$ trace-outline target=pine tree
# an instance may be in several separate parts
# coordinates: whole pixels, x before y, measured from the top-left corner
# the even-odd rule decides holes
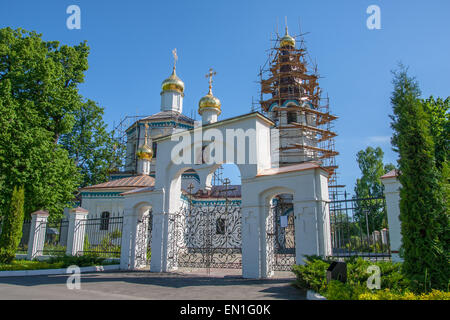
[[[24,186],[18,188],[14,187],[10,204],[10,209],[3,222],[2,231],[0,238],[0,263],[10,263],[15,257],[16,251],[22,236],[22,229],[24,217]]]
[[[443,192],[440,181],[440,174],[436,167],[434,143],[430,130],[430,117],[425,111],[419,98],[421,93],[418,84],[415,79],[408,76],[406,67],[401,66],[400,70],[394,73],[394,91],[391,98],[393,108],[392,125],[394,132],[392,142],[399,155],[398,163],[400,172],[399,179],[402,186],[400,190],[400,213],[402,244],[404,262],[403,271],[406,277],[411,280],[413,289],[418,290],[425,288],[447,289],[449,274],[448,254],[442,241],[443,230],[448,224],[444,213]]]

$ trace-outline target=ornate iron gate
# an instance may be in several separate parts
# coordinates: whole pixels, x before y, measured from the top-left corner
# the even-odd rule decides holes
[[[281,197],[278,197],[273,199],[267,222],[267,244],[268,266],[269,271],[290,271],[296,260],[295,251],[295,228],[294,221],[293,206],[291,201],[287,201]]]
[[[187,197],[182,200],[183,204],[179,212],[169,215],[169,231],[172,236],[171,242],[169,245],[169,267],[206,268],[209,273],[210,268],[242,268],[241,240],[240,201],[235,201],[228,199],[228,186],[229,182],[226,181],[223,195],[216,198],[218,199],[198,200],[194,199],[193,195],[190,192]]]

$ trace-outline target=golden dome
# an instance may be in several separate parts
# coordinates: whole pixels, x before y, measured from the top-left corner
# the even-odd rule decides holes
[[[204,108],[213,108],[218,110],[219,111],[218,115],[220,115],[221,111],[221,104],[220,100],[212,95],[211,91],[209,91],[208,94],[201,98],[199,102],[199,111],[198,109],[199,114],[202,114]]]
[[[136,154],[139,159],[151,160],[153,156],[153,150],[146,144],[144,144],[138,149]]]
[[[175,66],[171,75],[171,76],[163,81],[162,84],[162,90],[165,91],[176,91],[182,93],[184,92],[184,82],[177,76],[175,70]]]
[[[286,26],[286,33],[284,37],[280,39],[280,47],[287,47],[287,46],[291,47],[295,47],[296,42],[295,39],[288,34],[288,30]]]

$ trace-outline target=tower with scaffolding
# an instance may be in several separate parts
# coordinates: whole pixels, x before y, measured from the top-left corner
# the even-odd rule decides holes
[[[330,172],[329,181],[330,197],[334,198],[337,194],[340,187],[337,183],[337,166],[335,158],[339,153],[335,149],[335,143],[334,139],[337,135],[333,130],[333,123],[338,117],[330,113],[328,97],[322,97],[322,90],[319,85],[319,76],[316,65],[312,63],[305,46],[303,35],[290,36],[286,27],[285,34],[282,38],[277,34],[274,40],[275,45],[269,50],[269,56],[264,66],[260,68],[259,78],[260,88],[259,106],[262,112],[274,121],[279,132],[279,163],[280,167],[308,161],[317,161]]]

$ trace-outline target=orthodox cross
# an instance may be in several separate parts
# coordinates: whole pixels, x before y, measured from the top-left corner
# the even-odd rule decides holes
[[[209,78],[209,94],[212,94],[212,81],[213,83],[212,77],[216,75],[217,74],[212,68],[209,69],[209,73],[204,77]]]
[[[193,197],[192,191],[194,188],[194,186],[191,182],[188,186],[189,194],[189,209],[191,212],[192,206],[192,195]]]
[[[227,214],[228,210],[228,193],[229,189],[228,188],[230,183],[230,179],[229,178],[225,178],[223,183],[225,187],[225,211]]]
[[[174,70],[176,69],[176,65],[178,58],[177,54],[177,50],[176,48],[172,50],[172,52],[174,59]]]
[[[144,144],[147,145],[148,139],[148,123],[145,123],[145,139]]]

